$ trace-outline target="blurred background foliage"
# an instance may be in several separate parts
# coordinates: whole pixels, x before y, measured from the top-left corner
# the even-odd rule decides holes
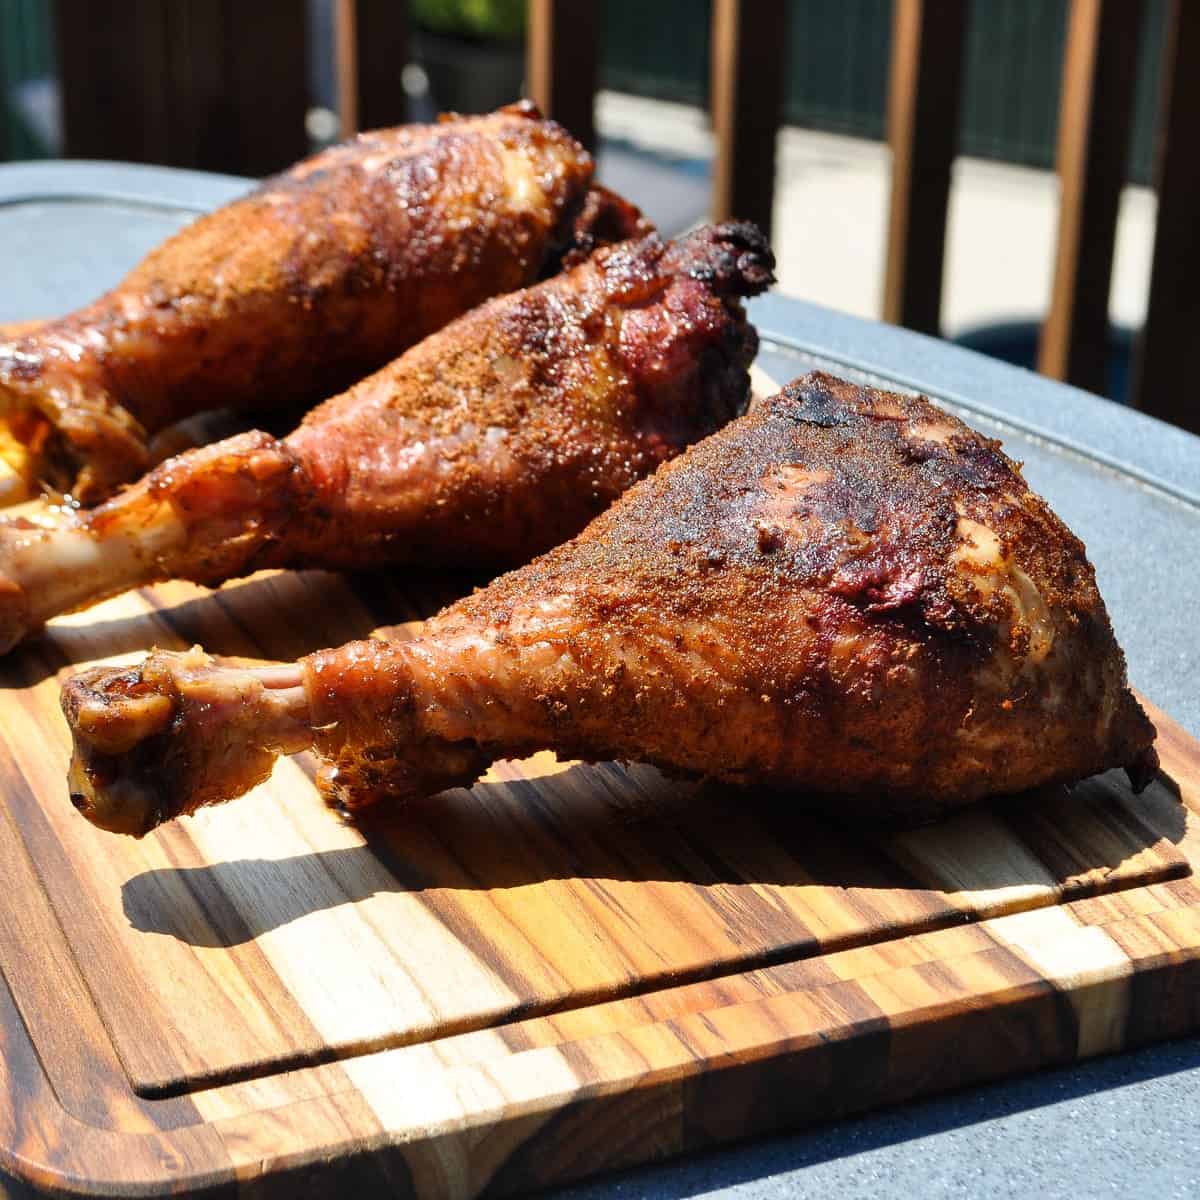
[[[521,37],[525,32],[527,6],[525,0],[409,0],[411,19],[418,26],[439,33],[473,37],[496,37],[512,40]]]

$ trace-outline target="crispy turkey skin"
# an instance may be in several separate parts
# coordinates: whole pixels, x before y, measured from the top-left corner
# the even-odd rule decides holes
[[[75,736],[71,796],[86,816],[104,827],[140,834],[160,821],[246,790],[266,777],[275,755],[311,746],[323,760],[328,797],[349,809],[472,783],[491,761],[549,748],[568,758],[646,760],[674,773],[838,795],[848,813],[859,803],[914,816],[1123,765],[1140,788],[1155,770],[1154,729],[1126,685],[1125,667],[1082,545],[1025,482],[998,445],[922,399],[886,393],[815,374],[795,382],[635,487],[576,538],[441,612],[412,643],[358,642],[259,672],[221,667],[198,649],[185,654],[153,653],[140,667],[92,670],[67,683],[62,701]]]
[[[97,501],[147,468],[149,435],[196,412],[224,408],[268,408],[316,402],[349,385],[485,299],[527,285],[553,266],[575,236],[585,244],[631,236],[642,228],[636,210],[602,189],[588,197],[594,167],[590,156],[562,128],[521,103],[488,115],[366,133],[304,161],[174,235],[150,254],[114,290],[75,313],[0,343],[0,414],[7,414],[25,453],[0,483],[22,476],[41,478],[87,504]]]

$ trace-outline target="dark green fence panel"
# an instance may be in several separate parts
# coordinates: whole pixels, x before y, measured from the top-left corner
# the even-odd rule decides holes
[[[963,115],[960,143],[963,153],[1038,166],[1051,166],[1055,158],[1058,102],[1067,13],[1067,0],[987,0],[972,5],[968,36]]]
[[[1134,111],[1130,163],[1130,178],[1142,184],[1154,182],[1155,148],[1155,127],[1157,118],[1161,77],[1160,70],[1166,34],[1167,14],[1167,0],[1149,0],[1147,8],[1147,24],[1143,33]]]
[[[693,104],[706,104],[708,85],[708,49],[710,6],[705,0],[602,0],[600,83],[605,88]]]
[[[1057,111],[1068,10],[1067,0],[974,0],[970,30],[961,147],[966,154],[1042,167],[1054,165],[1057,140]],[[1129,173],[1131,180],[1147,184],[1152,179],[1154,126],[1157,108],[1159,69],[1165,31],[1166,0],[1149,0],[1140,52]]]
[[[49,0],[0,0],[0,119],[4,127],[0,143],[7,157],[15,159],[34,157],[44,154],[47,150],[35,137],[14,103],[14,91],[17,85],[31,80],[48,76],[51,70]]]
[[[793,0],[790,18],[790,38],[785,117],[790,124],[873,138],[884,137],[892,9],[891,0]]]

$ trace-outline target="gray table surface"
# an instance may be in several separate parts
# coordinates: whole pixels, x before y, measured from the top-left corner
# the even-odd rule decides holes
[[[923,1200],[962,1196],[1200,1195],[1200,1037],[878,1112],[805,1131],[599,1179],[552,1193],[561,1200],[625,1197],[921,1196]],[[772,295],[753,302],[752,314],[764,339],[760,365],[781,381],[816,366],[926,392],[995,437],[1025,463],[1026,475],[1087,543],[1135,684],[1200,737],[1200,470],[1200,440],[1142,415],[944,343]],[[62,313],[88,300],[113,283],[152,246],[189,219],[245,190],[244,179],[96,162],[0,165],[0,322]]]

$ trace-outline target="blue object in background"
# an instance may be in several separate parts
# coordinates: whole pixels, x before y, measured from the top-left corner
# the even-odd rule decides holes
[[[1012,364],[1032,370],[1036,368],[1040,326],[1033,322],[1011,322],[984,326],[965,332],[952,339],[957,344]],[[1128,404],[1134,334],[1126,328],[1111,327],[1108,336],[1105,396],[1119,403]]]

